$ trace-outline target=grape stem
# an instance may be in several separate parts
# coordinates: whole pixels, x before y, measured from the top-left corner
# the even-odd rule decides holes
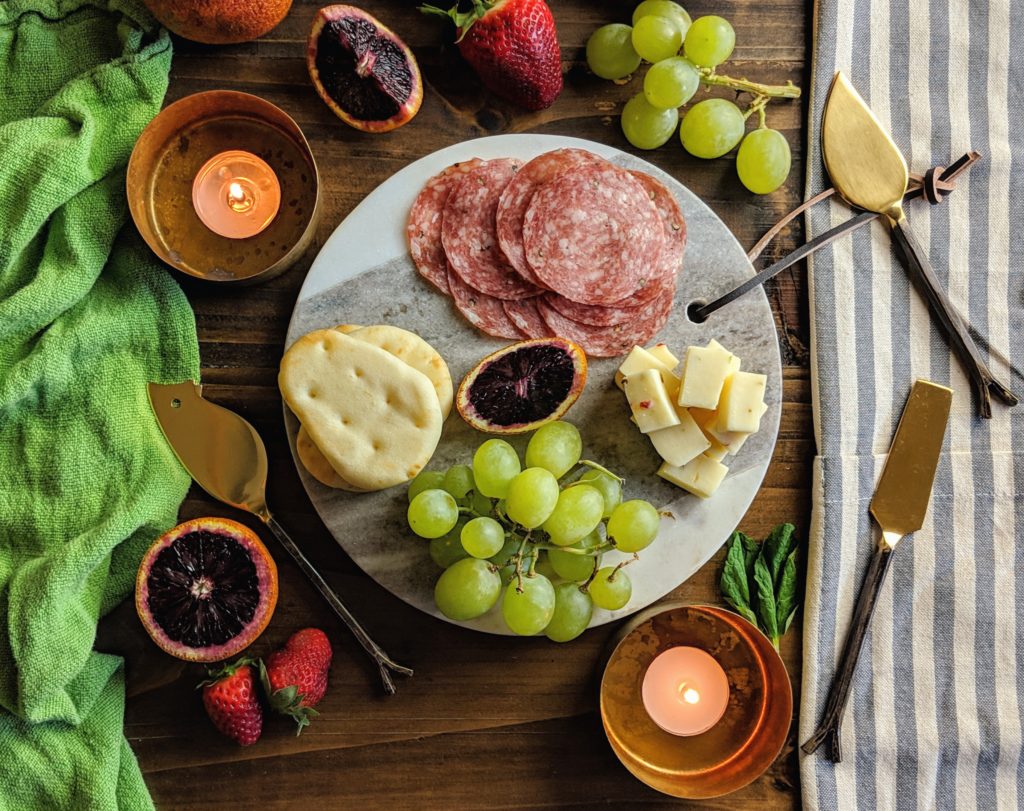
[[[621,562],[615,566],[612,572],[607,579],[609,583],[613,581],[619,571],[626,566],[639,560],[639,555],[634,552],[632,557],[626,560]]]
[[[625,479],[617,475],[598,463],[591,461],[592,460],[581,459],[579,464],[599,471],[607,475],[616,480],[621,484],[625,482]]]
[[[765,128],[766,124],[766,115],[765,108],[771,97],[761,95],[757,95],[753,100],[744,114],[744,121],[756,112],[759,116],[759,128]]]
[[[801,97],[801,88],[790,81],[783,85],[768,85],[751,81],[745,78],[736,78],[716,73],[713,68],[697,68],[703,84],[727,87],[740,92],[746,92],[756,96],[762,96],[770,98],[785,98],[796,99]]]
[[[514,556],[515,564],[515,574],[517,581],[517,585],[516,589],[517,593],[524,593],[523,584],[522,580],[523,576],[522,569],[523,555],[524,551],[529,543],[529,532],[522,540],[518,550]]]
[[[601,545],[586,549],[577,549],[570,547],[562,547],[551,544],[534,544],[538,550],[551,551],[558,551],[580,556],[596,556],[614,548],[614,544],[610,543],[602,543]]]

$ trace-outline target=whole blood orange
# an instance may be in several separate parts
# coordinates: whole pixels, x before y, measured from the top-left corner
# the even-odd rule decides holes
[[[346,5],[333,5],[320,9],[314,21],[307,46],[307,65],[311,79],[319,95],[338,117],[354,128],[369,132],[386,132],[397,128],[411,120],[419,110],[423,95],[422,79],[415,57],[403,41],[377,19],[360,9]]]
[[[181,524],[162,535],[144,555],[137,575],[135,601],[138,615],[153,641],[166,652],[180,659],[207,662],[222,660],[235,655],[254,641],[267,625],[276,605],[278,593],[278,578],[276,566],[267,549],[254,532],[243,525],[229,519],[208,517],[195,519]]]
[[[251,41],[265,34],[278,25],[288,12],[293,0],[144,0],[155,17],[166,27],[183,38],[206,44],[229,44]]]

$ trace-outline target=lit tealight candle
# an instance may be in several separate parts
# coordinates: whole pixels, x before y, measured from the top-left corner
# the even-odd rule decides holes
[[[698,735],[710,729],[721,719],[728,705],[729,695],[728,679],[723,669],[715,659],[703,650],[692,647],[676,647],[665,651],[655,658],[644,676],[642,687],[643,705],[653,721],[663,730],[673,735],[686,736]]]
[[[204,164],[195,177],[192,194],[194,208],[199,218],[209,229],[222,236],[235,239],[251,237],[261,232],[273,221],[279,210],[281,194],[278,178],[269,165],[256,155],[239,149],[218,153]]]

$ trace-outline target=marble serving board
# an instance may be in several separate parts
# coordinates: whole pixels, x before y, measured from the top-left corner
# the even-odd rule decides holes
[[[509,343],[483,335],[459,315],[450,300],[421,279],[406,251],[405,220],[415,196],[429,177],[452,163],[474,157],[489,158],[511,156],[527,160],[546,151],[564,147],[586,148],[630,169],[645,170],[666,184],[675,194],[687,219],[688,244],[673,314],[658,338],[680,356],[687,346],[716,339],[743,359],[743,369],[767,374],[767,409],[759,430],[736,456],[725,459],[731,471],[714,497],[701,501],[655,476],[660,461],[649,442],[632,424],[624,396],[612,383],[620,359],[590,359],[586,389],[565,418],[579,426],[584,440],[584,457],[597,461],[625,477],[624,498],[645,498],[666,511],[658,539],[627,569],[633,584],[632,600],[620,611],[595,610],[591,626],[604,624],[642,609],[684,582],[720,548],[746,512],[767,471],[778,431],[782,393],[781,364],[773,317],[766,297],[760,287],[698,325],[686,318],[686,305],[697,299],[710,299],[754,274],[741,246],[718,217],[682,184],[647,162],[607,146],[579,139],[544,135],[502,135],[465,142],[434,153],[401,170],[371,193],[338,227],[316,258],[299,295],[286,337],[287,347],[306,332],[341,324],[392,324],[418,333],[438,350],[449,366],[455,386],[482,357]],[[433,587],[440,572],[428,555],[428,542],[415,537],[404,522],[407,504],[405,485],[370,494],[352,494],[325,487],[310,476],[296,459],[299,474],[314,506],[341,547],[370,577],[407,603],[448,622],[433,606]],[[429,468],[443,470],[455,463],[470,463],[475,448],[489,436],[470,428],[453,409]],[[463,626],[492,633],[509,633],[496,610]],[[285,407],[285,419],[294,457],[298,421]],[[529,437],[513,437],[510,441],[522,452]],[[610,565],[625,556],[609,552],[603,562]]]

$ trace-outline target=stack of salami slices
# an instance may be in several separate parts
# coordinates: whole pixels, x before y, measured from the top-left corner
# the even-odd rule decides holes
[[[407,229],[411,255],[420,274],[439,290],[451,296],[457,309],[475,326],[491,336],[514,339],[562,336],[579,344],[592,357],[613,357],[648,342],[667,323],[686,244],[686,225],[676,199],[662,183],[644,173],[625,170],[587,151],[561,148],[524,163],[515,159],[471,160],[448,167],[429,181],[411,207]]]

